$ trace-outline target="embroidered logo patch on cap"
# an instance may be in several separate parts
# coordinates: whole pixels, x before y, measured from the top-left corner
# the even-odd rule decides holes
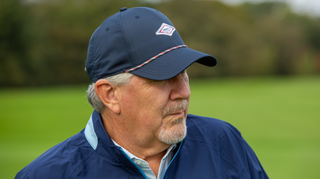
[[[175,30],[175,29],[174,27],[169,25],[165,23],[162,23],[161,27],[157,30],[156,35],[165,35],[172,36],[172,35]]]

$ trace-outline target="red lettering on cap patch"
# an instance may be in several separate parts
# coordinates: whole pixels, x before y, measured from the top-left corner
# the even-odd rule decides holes
[[[169,25],[165,23],[162,23],[161,27],[157,30],[156,35],[165,35],[172,36],[172,35],[175,30],[175,29],[174,27]]]

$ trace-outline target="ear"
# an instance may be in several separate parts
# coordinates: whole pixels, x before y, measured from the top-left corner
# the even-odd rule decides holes
[[[115,86],[106,80],[104,79],[99,79],[95,84],[95,91],[98,96],[104,105],[112,111],[117,114],[121,113],[120,112],[120,108],[118,99],[116,95],[116,86]]]

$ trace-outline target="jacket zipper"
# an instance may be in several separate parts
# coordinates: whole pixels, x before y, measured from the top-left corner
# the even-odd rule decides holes
[[[123,150],[124,149],[120,148],[121,151],[130,162],[137,168],[144,177],[145,179],[149,179],[147,177],[138,165],[131,160]]]
[[[174,156],[170,162],[163,175],[162,179],[164,179],[166,173],[171,164],[176,157],[180,150],[182,146],[183,140],[180,144],[180,145],[177,151]]]

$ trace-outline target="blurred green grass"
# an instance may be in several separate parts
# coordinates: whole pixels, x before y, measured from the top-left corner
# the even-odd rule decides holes
[[[320,99],[320,77],[293,77],[289,78],[257,78],[194,80],[190,80],[192,94],[189,113],[214,117],[227,121],[237,127],[256,153],[270,178],[277,179],[289,178],[294,179],[308,178],[309,179],[317,179],[320,175],[318,168],[320,164],[320,134],[319,129],[320,123],[319,119]],[[60,87],[43,88],[31,89],[0,89],[0,179],[14,178],[17,172],[46,150],[69,137],[84,128],[92,110],[86,99],[86,86]]]

